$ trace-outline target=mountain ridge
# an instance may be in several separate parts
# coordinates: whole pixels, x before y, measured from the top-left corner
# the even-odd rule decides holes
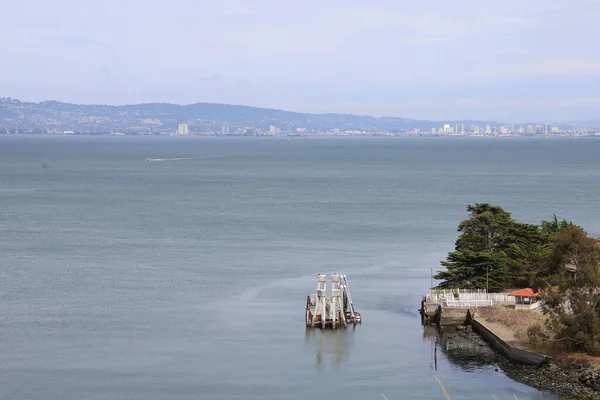
[[[187,123],[191,132],[221,132],[224,128],[229,131],[249,128],[253,129],[268,130],[273,125],[277,130],[291,132],[303,127],[307,132],[326,131],[337,129],[341,131],[353,130],[379,132],[394,132],[416,129],[429,130],[434,127],[438,128],[442,123],[461,124],[499,125],[494,121],[459,120],[453,121],[431,121],[389,116],[380,117],[341,113],[304,113],[279,109],[220,103],[201,102],[189,104],[178,104],[159,102],[122,105],[96,104],[79,104],[50,100],[38,102],[28,102],[8,97],[0,99],[0,131],[72,131],[80,133],[105,133],[117,131],[128,133],[156,133],[173,130],[181,123]]]

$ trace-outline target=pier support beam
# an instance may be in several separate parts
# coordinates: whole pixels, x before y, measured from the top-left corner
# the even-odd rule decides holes
[[[346,327],[348,322],[357,323],[361,321],[360,313],[355,311],[348,285],[347,279],[345,275],[332,274],[331,279],[331,293],[327,294],[327,275],[323,274],[318,275],[317,289],[314,297],[310,295],[307,297],[306,308],[306,326],[310,328],[319,327],[324,328],[329,327],[333,328]]]

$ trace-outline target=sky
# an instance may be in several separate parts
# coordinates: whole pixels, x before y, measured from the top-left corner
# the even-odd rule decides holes
[[[600,119],[600,0],[513,0],[493,1],[471,0],[244,0],[106,0],[95,2],[80,0],[21,0],[4,2],[0,16],[0,97],[11,97],[26,101],[54,100],[88,104],[129,104],[149,102],[189,103],[210,102],[247,105],[317,113],[332,112],[438,120],[451,119],[497,120],[512,123],[534,121],[555,122]]]

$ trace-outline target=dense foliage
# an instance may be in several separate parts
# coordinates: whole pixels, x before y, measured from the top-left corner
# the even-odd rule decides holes
[[[546,261],[552,253],[552,235],[545,222],[541,226],[517,222],[503,208],[485,203],[466,206],[470,217],[459,224],[458,229],[461,233],[456,242],[455,250],[449,253],[447,259],[441,263],[447,269],[436,274],[435,279],[441,280],[439,287],[446,288],[488,288],[493,292],[508,287],[525,287],[533,285],[540,272],[545,269]]]
[[[581,227],[555,217],[550,221],[542,221],[540,225],[528,224],[515,221],[509,213],[500,207],[484,203],[478,203],[467,207],[469,218],[461,222],[458,227],[460,234],[456,242],[455,250],[449,253],[446,260],[441,263],[447,269],[436,274],[435,279],[441,280],[440,288],[487,288],[492,291],[514,288],[531,287],[542,291],[543,311],[549,315],[548,326],[532,331],[539,339],[567,350],[583,350],[591,354],[600,356],[600,241],[590,237]]]

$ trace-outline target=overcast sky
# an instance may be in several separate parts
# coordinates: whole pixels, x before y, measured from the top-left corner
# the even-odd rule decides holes
[[[493,119],[514,122],[533,120],[555,121],[597,119],[600,111],[600,0],[343,0],[106,0],[94,2],[83,0],[20,0],[3,2],[0,14],[0,96],[30,101],[56,100],[80,103],[129,104],[143,102],[168,102],[177,103],[214,102],[251,105],[307,112],[337,112],[395,116],[424,119]]]

